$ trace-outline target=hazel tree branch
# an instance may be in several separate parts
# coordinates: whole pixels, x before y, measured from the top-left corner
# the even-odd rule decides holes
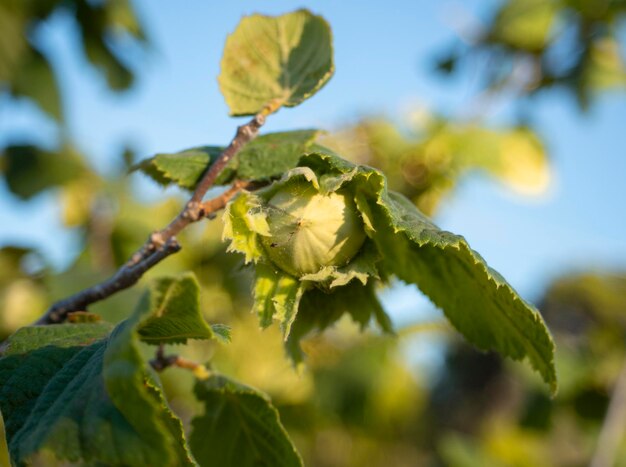
[[[206,172],[196,187],[190,199],[175,219],[164,228],[151,234],[146,242],[113,276],[101,283],[88,288],[53,304],[35,324],[45,325],[63,322],[71,312],[84,311],[89,305],[102,300],[137,283],[144,273],[170,255],[182,249],[174,237],[190,224],[205,218],[210,218],[241,190],[250,186],[249,182],[237,181],[225,192],[215,198],[205,201],[203,199],[207,192],[214,184],[219,174],[240,150],[249,142],[257,136],[260,128],[265,122],[265,117],[277,109],[269,106],[247,123],[238,127],[235,137],[228,146]]]

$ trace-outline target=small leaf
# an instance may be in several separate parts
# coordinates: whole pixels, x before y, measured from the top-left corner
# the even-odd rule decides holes
[[[206,322],[202,316],[200,309],[199,296],[200,290],[197,281],[192,273],[187,273],[177,277],[163,277],[155,280],[150,284],[149,289],[141,300],[138,311],[144,316],[137,331],[141,339],[145,342],[156,344],[163,343],[186,343],[188,339],[210,339],[214,337],[211,327]]]
[[[289,335],[290,329],[297,312],[300,300],[305,289],[304,283],[286,273],[277,270],[270,265],[258,264],[256,268],[256,279],[254,291],[255,301],[254,308],[260,319],[261,326],[266,327],[273,323],[274,318],[279,322],[285,338]]]
[[[213,376],[206,380],[197,382],[195,388],[196,397],[205,404],[205,413],[192,421],[193,430],[189,440],[193,453],[200,465],[207,467],[255,467],[259,466],[276,467],[295,467],[302,466],[302,461],[280,422],[278,412],[271,404],[268,397],[259,391],[240,384],[221,376]]]
[[[276,17],[270,17],[256,14],[243,18],[236,29],[227,39],[221,64],[221,71],[218,81],[232,116],[253,115],[264,110],[273,112],[282,106],[291,107],[296,106],[319,90],[330,78],[334,70],[332,54],[332,40],[330,27],[322,17],[313,15],[308,10],[301,10]]]
[[[223,324],[214,324],[210,326],[215,337],[223,343],[227,344],[231,342],[231,327]]]

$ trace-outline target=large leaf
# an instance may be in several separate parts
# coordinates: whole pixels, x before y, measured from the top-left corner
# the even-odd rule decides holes
[[[240,384],[221,376],[213,376],[206,380],[197,382],[195,388],[196,397],[205,404],[205,413],[192,421],[193,430],[189,440],[194,456],[203,467],[293,467],[302,465],[301,459],[280,423],[278,411],[274,408],[266,395],[249,387]]]
[[[324,19],[305,10],[300,10],[277,17],[270,17],[256,14],[243,18],[236,29],[227,39],[222,59],[219,80],[220,87],[232,116],[253,115],[268,107],[275,111],[282,106],[294,107],[312,95],[326,83],[334,71],[332,53],[332,40],[330,28]]]
[[[203,318],[200,309],[199,293],[200,293],[199,285],[192,273],[187,273],[177,277],[163,277],[153,281],[140,303],[140,313],[146,316],[138,328],[138,332],[142,340],[149,343],[186,343],[188,339],[210,339],[214,337],[213,331]]]
[[[152,382],[138,347],[137,325],[144,317],[140,308],[132,317],[119,325],[109,334],[110,327],[103,324],[72,324],[27,328],[15,334],[10,340],[6,356],[0,360],[0,409],[5,419],[7,436],[13,462],[20,465],[38,461],[48,465],[56,459],[77,463],[138,466],[153,465],[177,466],[194,464],[186,448],[181,422],[170,412],[160,390]]]
[[[217,180],[217,184],[226,184],[234,178],[249,180],[263,180],[278,176],[297,165],[299,159],[313,142],[318,132],[314,130],[300,130],[295,131],[272,133],[260,136],[245,146],[227,166]],[[174,184],[189,190],[193,190],[206,170],[220,155],[223,148],[215,146],[204,146],[185,150],[177,153],[170,153],[158,154],[137,164],[132,170],[139,170],[163,186]]]
[[[379,172],[360,166],[352,181],[355,186],[356,200],[372,239],[376,244],[383,259],[384,268],[406,282],[416,284],[445,314],[448,319],[466,339],[481,349],[497,351],[516,360],[526,357],[552,389],[556,391],[556,375],[554,365],[554,344],[539,312],[531,305],[523,300],[501,275],[489,267],[481,256],[471,249],[463,237],[441,230],[426,217],[403,195],[387,192],[386,179]],[[319,173],[351,173],[355,171],[346,161],[328,153],[308,155],[301,163],[309,166]]]

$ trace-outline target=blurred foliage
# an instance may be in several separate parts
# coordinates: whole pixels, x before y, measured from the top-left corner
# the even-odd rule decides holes
[[[490,93],[511,92],[516,96],[532,95],[540,91],[557,88],[564,89],[575,97],[581,109],[587,109],[598,92],[610,89],[626,90],[626,67],[619,37],[619,30],[626,15],[626,1],[620,0],[506,0],[495,9],[485,24],[480,24],[468,31],[461,31],[463,42],[458,41],[440,56],[436,67],[446,74],[462,72],[465,65],[475,67],[478,58],[482,66],[483,86]]]
[[[453,190],[460,179],[470,171],[481,171],[499,180],[506,186],[523,195],[536,195],[545,191],[550,181],[550,172],[546,151],[540,139],[530,129],[522,127],[515,128],[493,129],[477,123],[457,123],[443,118],[426,115],[418,115],[408,128],[403,128],[384,118],[369,118],[324,137],[321,142],[353,161],[381,169],[387,177],[391,188],[402,193],[415,202],[422,212],[432,216],[442,202]]]
[[[41,30],[52,17],[59,14],[69,14],[74,20],[79,32],[81,50],[88,62],[103,74],[109,87],[113,90],[123,90],[132,86],[134,75],[121,49],[131,41],[142,46],[147,46],[146,37],[129,0],[107,0],[96,2],[85,0],[4,0],[0,5],[0,90],[14,97],[26,97],[34,101],[44,112],[57,121],[63,121],[62,99],[59,87],[57,74],[47,55],[46,45],[42,43]]]

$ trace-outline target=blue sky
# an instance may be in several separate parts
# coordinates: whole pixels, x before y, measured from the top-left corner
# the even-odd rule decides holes
[[[450,21],[453,3],[391,0],[385,2],[319,1],[226,2],[145,0],[135,2],[156,48],[142,63],[136,87],[123,95],[109,94],[102,79],[74,53],[76,35],[66,18],[58,17],[49,23],[41,38],[61,75],[71,136],[101,172],[111,171],[121,147],[129,142],[143,157],[159,151],[173,151],[200,144],[225,143],[231,138],[238,121],[229,118],[216,81],[225,36],[234,29],[241,15],[256,12],[278,14],[304,6],[326,17],[334,31],[336,75],[320,93],[298,108],[281,110],[267,125],[266,131],[314,127],[330,129],[364,114],[385,114],[397,118],[418,104],[454,115],[462,112],[474,101],[475,77],[466,75],[450,82],[432,73],[429,60],[453,39]],[[581,115],[568,97],[555,93],[538,99],[533,108],[538,129],[549,147],[556,181],[546,197],[531,201],[511,194],[494,182],[480,176],[467,178],[436,219],[440,226],[462,235],[528,299],[536,299],[550,279],[565,271],[587,267],[626,267],[626,130],[626,96],[614,93],[603,95],[587,115]],[[35,244],[58,265],[64,265],[72,248],[73,234],[62,230],[57,219],[58,207],[53,196],[41,196],[27,204],[14,199],[0,184],[0,244]],[[43,140],[55,138],[54,128],[26,102],[10,105],[0,101],[0,143],[36,125]],[[405,289],[395,294],[399,317],[413,307],[415,292]],[[477,0],[462,3],[467,11],[495,3]],[[157,193],[151,186],[143,185],[146,197]],[[494,120],[506,118],[505,112]]]

